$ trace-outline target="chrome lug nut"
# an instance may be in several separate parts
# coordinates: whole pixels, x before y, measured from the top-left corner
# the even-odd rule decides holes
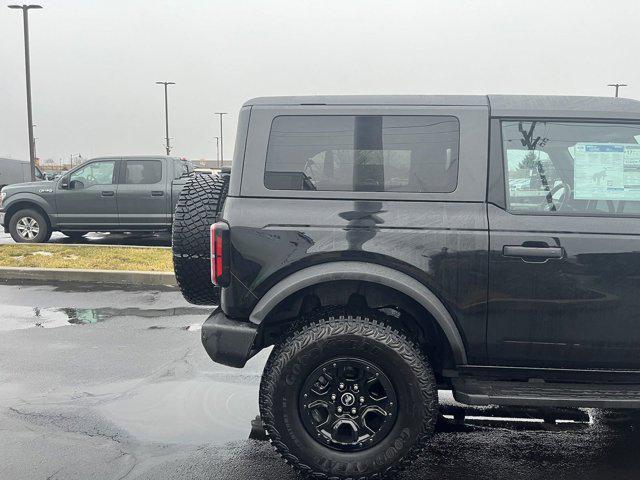
[[[341,406],[338,406],[337,408],[337,412],[340,413],[342,413],[343,410]]]
[[[335,401],[337,397],[336,398],[336,394],[331,394],[331,400],[334,401]]]
[[[345,384],[344,383],[340,383],[339,385],[339,389],[342,390],[344,390],[345,386]]]
[[[359,387],[356,383],[353,387],[353,391],[357,392],[359,391]]]
[[[362,395],[359,399],[360,403],[364,403],[365,401],[365,399]]]
[[[355,407],[351,409],[351,414],[354,415],[355,415],[357,411]]]

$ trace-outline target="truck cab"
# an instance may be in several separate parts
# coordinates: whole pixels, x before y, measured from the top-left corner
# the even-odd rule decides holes
[[[188,162],[177,158],[157,156],[130,156],[126,157],[103,157],[91,159],[76,167],[55,181],[22,183],[5,187],[2,191],[2,201],[0,213],[4,227],[17,242],[47,241],[53,231],[60,231],[72,237],[79,237],[90,231],[112,232],[125,231],[154,231],[171,230],[172,214],[179,194],[193,168]]]

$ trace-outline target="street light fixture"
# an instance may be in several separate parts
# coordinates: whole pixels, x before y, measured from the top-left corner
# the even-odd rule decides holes
[[[168,107],[168,100],[167,89],[168,85],[175,85],[175,82],[157,82],[155,84],[164,85],[164,89],[165,111],[165,120],[166,142],[166,155],[169,156],[171,148],[170,144],[169,133]]]
[[[215,115],[219,115],[220,123],[220,166],[223,166],[224,162],[224,158],[223,139],[223,115],[227,115],[227,112],[215,112]]]
[[[33,131],[31,91],[30,64],[29,41],[28,16],[28,11],[31,9],[40,9],[43,7],[39,5],[9,5],[8,8],[13,9],[21,9],[23,13],[24,48],[25,52],[25,64],[26,82],[28,127],[29,143],[30,161],[31,181],[36,181],[35,170],[35,157]]]
[[[609,84],[606,86],[615,87],[615,98],[618,98],[619,94],[619,88],[628,86],[627,84],[616,83],[612,84]]]

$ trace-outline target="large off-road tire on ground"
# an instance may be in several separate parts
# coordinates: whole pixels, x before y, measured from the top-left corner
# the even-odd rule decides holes
[[[13,214],[9,222],[9,231],[14,241],[20,243],[40,243],[47,242],[51,236],[51,229],[45,216],[36,209],[27,208],[19,211]]]
[[[219,288],[214,286],[211,281],[210,264],[210,226],[216,222],[222,210],[228,190],[229,174],[212,175],[195,174],[184,187],[179,197],[174,214],[172,230],[172,243],[174,270],[177,282],[185,299],[191,303],[201,305],[215,305],[219,303]]]
[[[413,342],[384,322],[386,317],[375,312],[359,316],[344,314],[328,314],[304,325],[274,348],[265,368],[260,388],[260,414],[269,439],[283,458],[296,469],[315,478],[332,479],[369,479],[391,477],[409,463],[423,448],[433,434],[438,411],[436,380],[427,358]]]

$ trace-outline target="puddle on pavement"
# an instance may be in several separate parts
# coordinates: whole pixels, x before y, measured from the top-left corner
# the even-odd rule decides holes
[[[168,381],[144,385],[136,388],[114,401],[101,405],[98,409],[108,419],[142,441],[178,444],[222,444],[249,438],[252,428],[251,422],[258,414],[258,399],[259,377],[251,378],[239,376],[234,382],[221,381],[206,377],[177,381]]]
[[[128,308],[119,309],[111,308],[100,308],[96,309],[82,308],[47,308],[23,306],[6,305],[2,306],[2,319],[0,319],[0,331],[7,331],[34,328],[52,328],[73,325],[95,324],[118,316],[128,316],[149,318],[168,317],[188,315],[203,315],[209,311],[195,307],[186,307],[162,309],[150,309]],[[192,331],[200,329],[198,324],[193,325],[183,325],[182,329]]]
[[[259,373],[248,375],[229,370],[210,375],[204,375],[193,379],[145,384],[131,389],[117,399],[97,407],[106,418],[142,441],[176,444],[219,444],[261,437],[261,428],[256,418],[259,412],[258,405]],[[447,405],[441,405],[442,422],[438,423],[437,431],[444,432],[474,431],[476,425],[514,430],[524,429],[529,430],[538,429],[567,431],[589,428],[588,414],[577,410],[556,415],[559,423],[552,427],[545,423],[546,427],[528,422],[532,412],[528,410],[511,409],[507,418],[504,409],[494,411],[471,407],[466,408],[467,417],[463,424],[457,425]],[[546,416],[541,409],[540,418]]]

